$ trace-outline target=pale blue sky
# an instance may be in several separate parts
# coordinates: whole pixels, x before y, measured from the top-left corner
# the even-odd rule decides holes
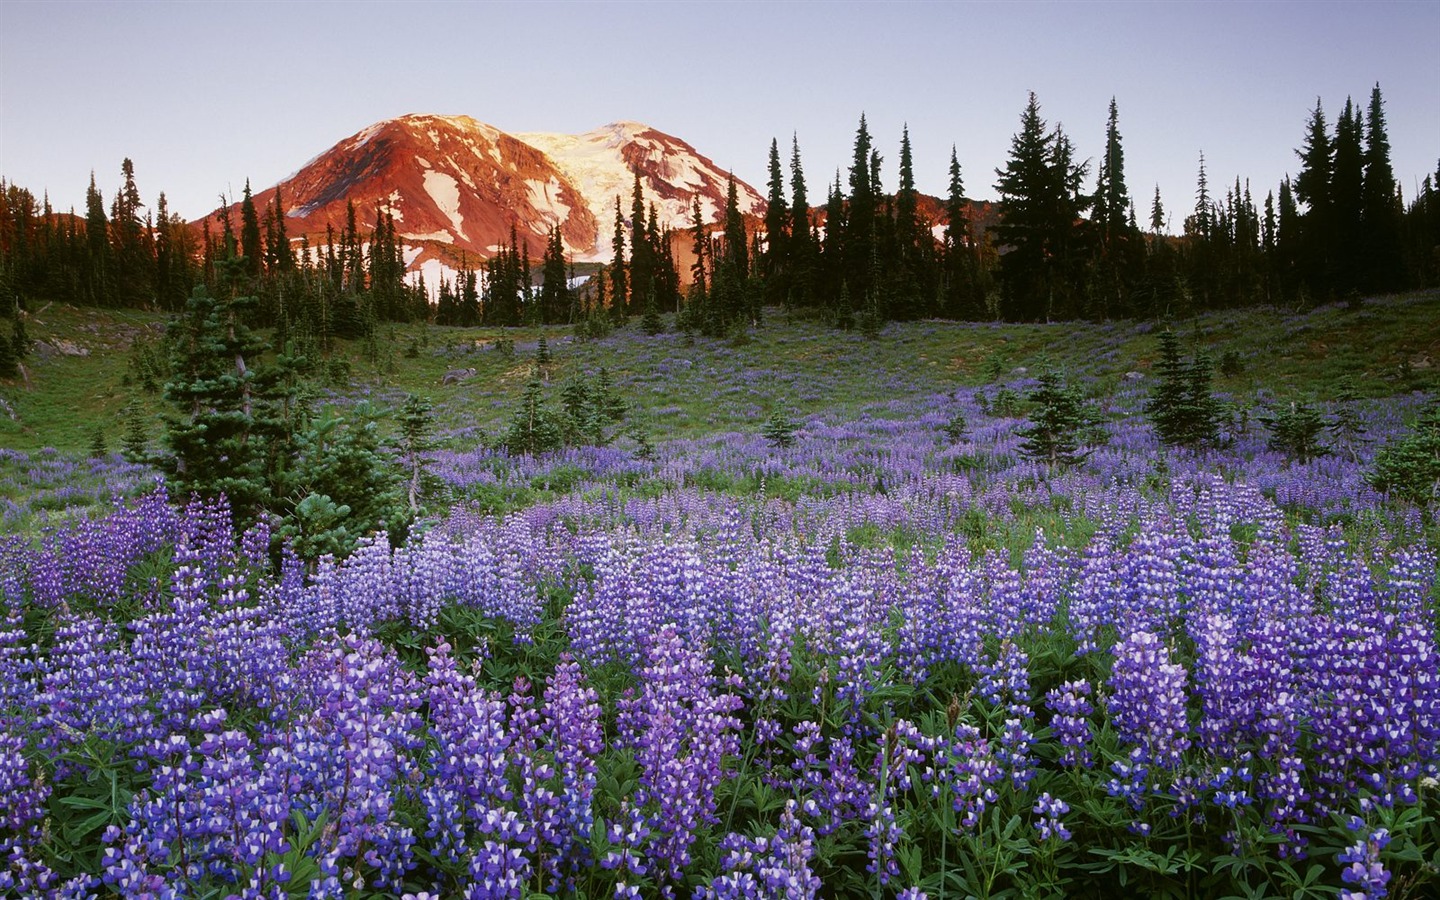
[[[901,124],[909,122],[920,189],[943,194],[950,146],[955,143],[970,196],[991,199],[1029,90],[1036,92],[1048,122],[1062,122],[1083,158],[1100,154],[1109,99],[1117,98],[1130,187],[1143,221],[1156,183],[1176,227],[1193,204],[1198,156],[1203,149],[1212,187],[1249,177],[1257,204],[1298,166],[1294,151],[1318,95],[1332,124],[1348,94],[1363,105],[1376,81],[1384,93],[1396,172],[1407,198],[1440,156],[1440,2],[972,3],[690,3],[84,2],[0,1],[0,174],[65,208],[81,207],[91,169],[108,203],[119,183],[121,158],[132,157],[145,202],[166,190],[172,211],[194,218],[212,209],[220,192],[270,186],[337,141],[383,118],[414,112],[469,115],[508,131],[583,132],[619,118],[638,120],[680,137],[763,191],[769,139],[798,133],[812,200],[820,203],[836,169],[847,165],[858,117],[864,111],[881,154],[887,187],[895,185]]]

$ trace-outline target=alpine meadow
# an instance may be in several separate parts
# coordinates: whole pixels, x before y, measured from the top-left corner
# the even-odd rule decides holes
[[[143,159],[90,178],[84,210],[53,209],[46,186],[0,181],[0,895],[55,898],[874,898],[1422,898],[1440,896],[1440,175],[1398,184],[1382,86],[1360,83],[1358,95],[1292,110],[1294,174],[1270,185],[1212,172],[1197,152],[1193,197],[1128,183],[1123,95],[1110,101],[1102,146],[1085,152],[1029,91],[1002,167],[975,172],[951,149],[943,197],[920,192],[909,126],[879,137],[860,114],[844,171],[808,173],[794,133],[756,148],[769,177],[752,187],[678,137],[630,120],[578,134],[507,132],[461,115],[380,119],[263,190],[244,189],[192,222],[142,191]]]

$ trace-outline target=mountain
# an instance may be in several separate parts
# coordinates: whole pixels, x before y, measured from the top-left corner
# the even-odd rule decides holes
[[[578,261],[609,261],[617,194],[628,220],[635,175],[639,174],[646,203],[654,202],[660,224],[677,230],[690,226],[692,200],[698,197],[706,220],[718,220],[725,203],[727,174],[684,141],[637,122],[617,122],[581,135],[537,133],[511,135],[465,116],[409,115],[376,123],[332,146],[275,186],[253,195],[262,217],[280,188],[289,236],[308,235],[313,247],[323,242],[328,226],[338,234],[346,227],[347,204],[353,203],[362,236],[373,228],[377,209],[390,209],[402,241],[414,249],[406,256],[413,268],[428,269],[427,262],[452,267],[461,257],[488,258],[509,242],[511,226],[538,262],[550,229],[558,224],[566,250]],[[756,216],[764,211],[763,199],[750,185],[736,181],[740,210]],[[238,229],[239,204],[229,209]]]

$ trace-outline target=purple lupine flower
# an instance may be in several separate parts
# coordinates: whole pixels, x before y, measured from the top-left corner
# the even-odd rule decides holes
[[[1068,841],[1071,837],[1070,831],[1064,827],[1060,817],[1068,813],[1071,808],[1062,800],[1053,797],[1046,791],[1037,800],[1031,812],[1037,817],[1033,826],[1039,834],[1039,839],[1044,842],[1052,837],[1058,837],[1060,841]]]
[[[1137,631],[1115,646],[1115,662],[1110,681],[1111,692],[1107,705],[1111,720],[1121,740],[1138,746],[1142,752],[1141,761],[1172,769],[1179,765],[1183,754],[1190,744],[1186,714],[1186,674],[1183,667],[1172,662],[1169,651],[1157,636],[1149,632]]]
[[[1060,759],[1062,765],[1087,768],[1091,765],[1092,757],[1089,745],[1091,737],[1088,718],[1095,710],[1089,699],[1092,692],[1089,681],[1083,680],[1066,682],[1046,694],[1046,706],[1053,714],[1050,725],[1052,736],[1058,740],[1063,749]]]
[[[1347,865],[1341,872],[1342,882],[1353,887],[1342,889],[1339,895],[1346,900],[1374,900],[1388,896],[1386,886],[1392,876],[1380,860],[1380,854],[1390,842],[1388,830],[1381,828],[1370,832],[1362,819],[1353,816],[1347,828],[1360,836],[1356,843],[1349,846],[1338,857],[1339,862]]]

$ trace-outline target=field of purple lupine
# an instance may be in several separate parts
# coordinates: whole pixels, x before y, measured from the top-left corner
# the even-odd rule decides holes
[[[1142,412],[1147,386],[1124,381],[1106,400],[1107,440],[1078,466],[1054,468],[1019,453],[1021,417],[983,390],[920,394],[878,410],[799,416],[795,445],[777,449],[755,431],[656,441],[653,457],[619,445],[520,457],[485,448],[436,452],[430,466],[452,504],[397,546],[377,534],[344,560],[277,557],[266,525],[236,530],[224,505],[173,498],[142,468],[10,452],[5,464],[61,497],[72,479],[116,498],[93,517],[6,513],[40,525],[0,536],[0,893],[31,897],[899,897],[1427,897],[1440,889],[1440,684],[1435,513],[1379,494],[1365,480],[1376,453],[1425,407],[1420,394],[1328,405],[1362,426],[1304,464],[1271,451],[1259,421],[1233,419],[1226,447],[1196,452],[1163,448]]]

